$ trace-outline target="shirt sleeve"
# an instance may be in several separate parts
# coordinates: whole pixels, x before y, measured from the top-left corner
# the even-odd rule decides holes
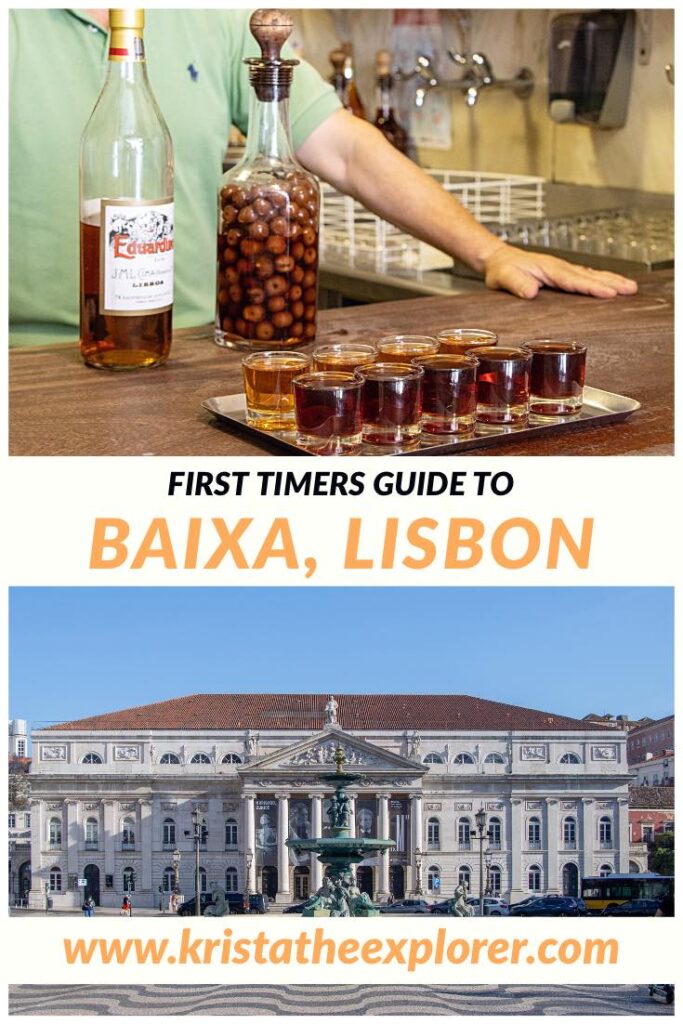
[[[293,146],[296,150],[317,127],[332,114],[342,107],[332,85],[325,82],[319,73],[307,61],[302,61],[294,70],[290,101],[290,113]],[[259,48],[249,29],[250,11],[239,12],[241,24],[238,31],[231,32],[231,58],[229,67],[232,122],[246,135],[248,127],[248,116],[251,88],[249,84],[248,69],[243,63],[244,57],[259,56]],[[284,46],[283,56],[289,58],[295,57],[290,47]]]

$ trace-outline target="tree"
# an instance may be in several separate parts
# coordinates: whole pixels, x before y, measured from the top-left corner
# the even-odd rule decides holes
[[[662,832],[655,836],[652,846],[649,858],[649,864],[650,870],[666,876],[673,876],[674,872],[674,836],[673,832]]]

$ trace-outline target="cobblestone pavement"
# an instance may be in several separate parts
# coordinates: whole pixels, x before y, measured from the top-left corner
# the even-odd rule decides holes
[[[435,1015],[672,1015],[674,1008],[653,1002],[649,997],[647,986],[617,985],[529,986],[332,986],[324,989],[305,985],[278,986],[180,985],[25,985],[9,987],[9,1011],[11,1015],[53,1015],[57,1016],[98,1015],[231,1015],[377,1015],[388,1016]]]

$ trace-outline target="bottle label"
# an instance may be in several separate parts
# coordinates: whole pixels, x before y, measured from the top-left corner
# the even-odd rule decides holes
[[[102,314],[135,315],[165,311],[173,305],[174,206],[172,199],[162,199],[151,203],[126,200],[101,200],[101,217],[100,301]]]
[[[111,35],[108,56],[109,61],[118,62],[143,62],[145,58],[144,43],[141,30],[132,28],[116,28],[111,30]]]

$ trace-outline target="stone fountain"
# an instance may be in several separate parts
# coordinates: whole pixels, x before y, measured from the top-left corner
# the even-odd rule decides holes
[[[365,776],[344,771],[345,755],[342,747],[337,745],[334,758],[337,771],[319,775],[320,780],[334,786],[335,791],[329,806],[330,836],[309,839],[287,839],[286,846],[299,853],[306,852],[317,855],[317,859],[327,868],[322,886],[308,900],[303,911],[303,916],[373,916],[379,913],[369,896],[358,889],[351,866],[361,864],[369,855],[378,852],[385,853],[396,845],[392,840],[357,838],[350,835],[350,801],[346,791],[347,787],[359,783]]]

